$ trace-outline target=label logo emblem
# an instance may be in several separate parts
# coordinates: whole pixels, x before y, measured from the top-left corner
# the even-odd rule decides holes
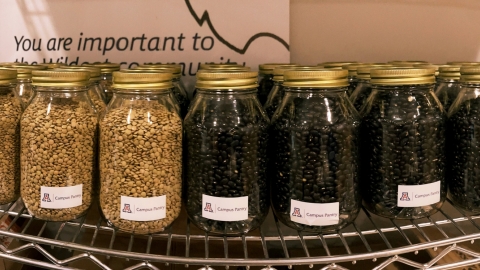
[[[211,206],[211,205],[212,204],[207,202],[205,207],[204,210],[205,211],[209,212],[213,212],[213,210]]]
[[[122,212],[128,213],[132,213],[131,209],[130,208],[130,204],[124,204],[124,208],[123,208]]]
[[[301,213],[300,212],[300,208],[295,207],[293,212],[292,215],[292,216],[301,217],[302,217]]]
[[[51,202],[49,195],[49,193],[44,193],[44,195],[42,201],[45,202]]]
[[[401,201],[410,201],[410,198],[408,196],[408,192],[402,192],[402,194],[400,200]]]

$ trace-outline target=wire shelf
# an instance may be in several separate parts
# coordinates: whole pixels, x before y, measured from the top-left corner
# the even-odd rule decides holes
[[[471,215],[453,206],[448,200],[439,212],[428,218],[417,220],[395,220],[383,218],[373,215],[363,209],[354,224],[336,233],[324,234],[313,234],[301,233],[288,228],[270,215],[260,229],[239,237],[226,237],[206,234],[192,225],[184,213],[173,225],[164,232],[150,235],[139,235],[122,233],[107,225],[99,214],[98,206],[92,206],[87,215],[75,221],[63,222],[49,222],[38,220],[28,214],[21,200],[15,203],[1,207],[0,211],[9,217],[9,225],[0,230],[0,237],[16,239],[14,247],[0,245],[0,258],[49,269],[78,269],[79,262],[83,267],[87,262],[99,269],[119,269],[109,262],[115,259],[129,263],[124,269],[161,269],[180,266],[207,269],[217,269],[237,266],[249,268],[254,267],[269,269],[283,267],[290,268],[300,266],[311,267],[320,266],[324,269],[346,269],[359,267],[356,262],[370,261],[370,268],[383,269],[390,265],[399,263],[421,269],[450,269],[480,264],[480,246],[474,242],[480,235],[479,215]],[[33,249],[41,255],[38,259],[25,256],[24,253]]]

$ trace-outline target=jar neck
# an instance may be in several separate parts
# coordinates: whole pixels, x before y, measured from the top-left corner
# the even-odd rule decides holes
[[[171,93],[171,89],[153,90],[141,90],[141,91],[134,89],[113,89],[113,94],[119,98],[127,98],[129,99],[133,97],[136,97],[140,99],[152,99],[152,100],[161,98],[163,97],[168,98],[169,94]]]
[[[462,88],[468,89],[472,89],[472,90],[480,88],[480,82],[464,82],[460,83],[460,85]]]
[[[309,88],[304,88],[288,87],[284,87],[284,90],[286,94],[298,94],[319,95],[323,95],[321,96],[328,95],[340,95],[346,92],[348,89],[347,87],[343,87],[325,88],[313,88],[315,87]]]
[[[30,78],[20,78],[22,79],[17,79],[17,82],[20,83],[32,83],[32,79]]]
[[[34,85],[33,88],[36,92],[50,93],[70,93],[81,92],[85,92],[89,89],[89,85],[83,86],[67,87],[69,86],[38,86]]]
[[[250,88],[248,89],[197,89],[197,94],[203,95],[206,96],[210,96],[229,95],[251,95],[256,94],[257,90],[256,88]]]
[[[454,83],[459,82],[459,79],[447,78],[441,78],[439,77],[436,79],[437,83]]]
[[[102,73],[101,76],[101,80],[113,81],[112,80],[112,73]]]
[[[5,94],[12,93],[10,92],[15,92],[14,89],[15,91],[16,84],[0,84],[0,93]]]

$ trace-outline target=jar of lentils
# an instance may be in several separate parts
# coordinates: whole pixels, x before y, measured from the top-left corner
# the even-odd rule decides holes
[[[318,232],[336,230],[343,228],[355,219],[360,210],[360,196],[358,188],[358,140],[359,116],[346,95],[348,85],[347,70],[324,70],[313,71],[287,70],[284,76],[285,95],[280,106],[272,119],[272,130],[270,144],[272,162],[270,167],[272,204],[275,214],[284,224],[299,231]]]
[[[146,234],[162,231],[174,221],[180,213],[181,207],[182,181],[182,121],[176,109],[170,92],[172,87],[172,73],[147,73],[113,72],[113,83],[114,95],[106,112],[100,121],[100,176],[101,181],[100,198],[100,205],[102,212],[108,223],[122,231],[141,234]]]
[[[181,83],[181,75],[182,69],[180,65],[166,64],[158,64],[156,65],[144,65],[136,67],[135,69],[146,71],[151,71],[164,72],[169,73],[173,75],[172,80],[173,87],[172,90],[174,96],[180,108],[181,115],[182,119],[186,116],[188,110],[189,104],[189,99],[187,93],[185,89]]]
[[[33,95],[32,82],[32,70],[44,70],[48,68],[46,66],[30,65],[16,65],[12,65],[11,67],[17,70],[17,79],[16,90],[18,95],[21,99],[25,107]]]
[[[360,142],[361,150],[361,189],[366,208],[373,213],[389,218],[412,219],[421,218],[435,213],[442,205],[446,197],[447,187],[445,180],[445,115],[442,107],[433,92],[435,78],[433,69],[408,68],[400,69],[372,69],[370,74],[373,91],[366,104],[360,130],[361,138]]]
[[[197,80],[196,87],[198,91],[184,122],[187,152],[186,167],[186,189],[185,196],[187,212],[193,223],[203,230],[213,233],[225,235],[233,235],[246,233],[260,226],[268,212],[269,206],[268,192],[266,176],[266,159],[268,118],[261,107],[257,97],[257,72],[246,71],[220,72],[213,70],[205,70],[197,73]]]
[[[89,72],[90,75],[88,95],[94,105],[96,111],[99,116],[104,112],[106,108],[105,93],[100,86],[100,68],[95,67],[75,66],[64,66],[66,67],[57,68],[54,70],[65,71],[82,71]]]
[[[461,89],[457,97],[452,104],[448,113],[447,127],[448,171],[447,176],[451,198],[454,203],[467,211],[480,212],[480,176],[479,172],[480,158],[480,99],[477,94],[480,90],[480,67],[469,66],[461,67],[461,75],[460,79]]]
[[[437,83],[435,89],[435,93],[438,98],[444,107],[445,110],[448,111],[453,102],[456,98],[459,92],[460,88],[459,79],[460,81],[460,66],[443,66],[439,68],[439,74],[437,77]]]
[[[51,221],[65,221],[77,218],[85,214],[92,201],[92,188],[96,150],[97,114],[88,95],[89,72],[33,71],[32,78],[34,89],[34,94],[21,119],[21,196],[29,213],[40,219]]]
[[[95,63],[93,64],[86,64],[83,66],[91,66],[95,67],[100,68],[101,72],[100,81],[100,87],[103,91],[105,93],[105,97],[106,103],[107,105],[109,103],[113,96],[113,91],[111,86],[112,84],[112,76],[113,72],[121,70],[120,69],[120,64],[112,63]]]
[[[19,197],[20,175],[20,119],[22,112],[22,103],[15,90],[15,86],[17,82],[17,71],[14,69],[8,69],[0,68],[0,107],[2,108],[0,111],[0,151],[2,158],[0,164],[0,205],[6,204],[14,201]]]

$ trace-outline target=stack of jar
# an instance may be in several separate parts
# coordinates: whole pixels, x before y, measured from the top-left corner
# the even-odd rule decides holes
[[[132,70],[119,70],[120,64],[97,63],[89,67],[28,66],[23,64],[5,63],[6,68],[0,68],[0,99],[2,123],[0,146],[5,160],[0,167],[0,190],[4,195],[1,203],[9,203],[21,196],[30,214],[49,221],[64,221],[81,217],[96,198],[91,194],[98,193],[102,214],[110,225],[122,231],[144,234],[165,230],[179,216],[182,200],[193,223],[206,232],[227,235],[243,234],[261,226],[271,205],[279,220],[296,231],[325,232],[341,229],[351,223],[359,213],[361,197],[368,211],[384,217],[412,219],[430,216],[441,208],[449,186],[452,202],[468,211],[480,212],[480,202],[478,166],[477,132],[480,104],[475,102],[480,88],[480,68],[473,63],[452,62],[447,65],[433,65],[420,61],[394,61],[388,64],[369,64],[353,62],[331,62],[309,67],[286,64],[265,64],[260,67],[261,75],[237,64],[205,64],[197,74],[196,95],[189,106],[188,96],[179,80],[181,71],[178,65],[145,65]],[[28,86],[33,84],[33,95],[28,99]],[[112,97],[108,107],[106,95]],[[93,185],[99,177],[100,187]],[[259,78],[261,93],[257,93]]]

